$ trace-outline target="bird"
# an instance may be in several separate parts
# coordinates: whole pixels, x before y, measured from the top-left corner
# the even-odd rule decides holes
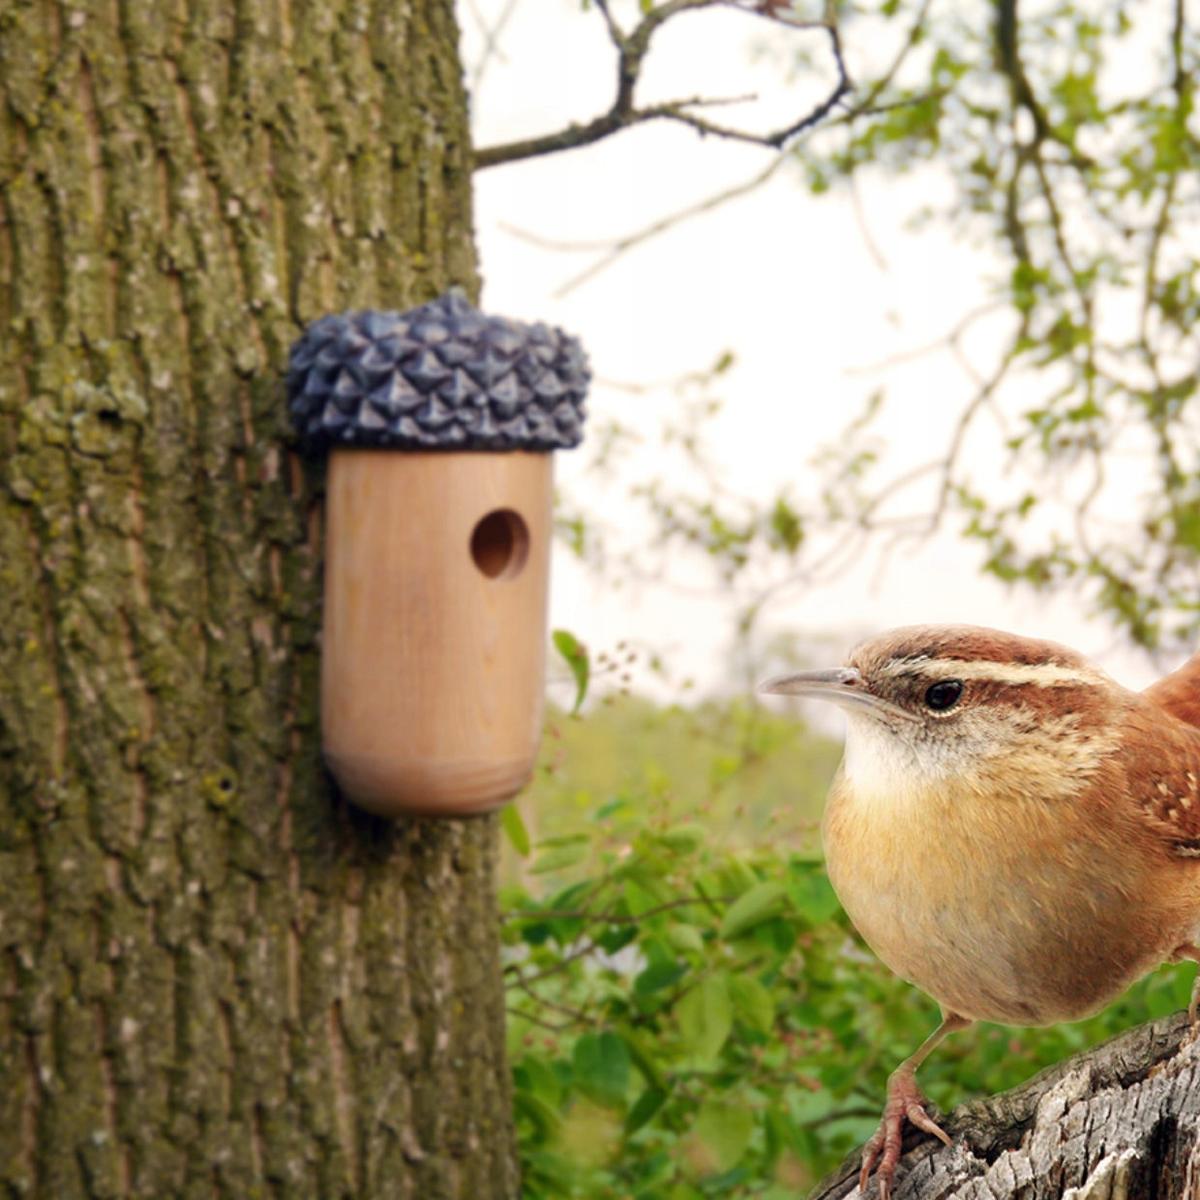
[[[1133,982],[1165,961],[1200,960],[1200,653],[1142,692],[1126,689],[1079,653],[1054,642],[972,625],[922,625],[897,628],[859,644],[840,668],[793,672],[767,680],[759,691],[831,701],[846,713],[845,753],[829,792],[820,828],[828,877],[853,925],[884,965],[938,1002],[943,1020],[919,1048],[890,1074],[881,1125],[864,1146],[858,1186],[865,1195],[874,1168],[880,1200],[890,1200],[906,1121],[950,1145],[915,1081],[917,1068],[947,1035],[982,1020],[1012,1025],[1046,1025],[1082,1019],[1105,1006]],[[1195,1031],[1200,994],[1199,977],[1188,1010]]]

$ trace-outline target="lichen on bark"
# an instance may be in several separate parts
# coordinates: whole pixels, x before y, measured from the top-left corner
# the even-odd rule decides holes
[[[494,822],[386,825],[354,813],[332,795],[319,759],[316,707],[320,585],[319,474],[291,453],[278,383],[288,346],[304,323],[327,310],[420,304],[453,283],[477,290],[470,224],[469,149],[452,8],[448,0],[197,0],[186,5],[10,0],[0,10],[0,693],[0,1194],[54,1197],[393,1197],[508,1200],[516,1195],[493,900]]]

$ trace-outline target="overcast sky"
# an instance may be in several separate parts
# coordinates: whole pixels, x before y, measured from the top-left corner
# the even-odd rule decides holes
[[[923,460],[942,445],[971,385],[949,354],[918,357],[886,371],[870,367],[935,340],[984,299],[996,263],[935,227],[912,233],[905,218],[946,186],[933,172],[900,182],[880,180],[860,191],[860,215],[845,194],[812,199],[786,171],[752,194],[657,237],[566,295],[555,294],[597,254],[547,250],[511,232],[518,228],[554,242],[600,242],[636,231],[649,222],[753,176],[769,164],[769,151],[699,137],[680,127],[657,125],[630,130],[589,148],[481,171],[476,176],[476,226],[484,281],[483,306],[497,313],[558,324],[584,339],[598,380],[589,403],[593,420],[608,414],[652,430],[677,404],[667,389],[640,395],[605,382],[646,385],[709,366],[723,348],[735,351],[738,364],[719,390],[727,401],[713,441],[731,483],[746,494],[765,496],[787,480],[801,496],[813,486],[812,454],[839,434],[872,389],[885,384],[889,398],[882,425],[890,461],[902,467]],[[827,585],[792,595],[770,620],[819,641],[906,623],[960,621],[1008,628],[1073,644],[1129,685],[1142,686],[1156,673],[1144,657],[1122,646],[1107,623],[1086,620],[1076,596],[1048,597],[1007,590],[979,574],[977,550],[947,531],[918,550],[895,554],[883,570],[875,554]],[[473,99],[474,135],[479,147],[545,131],[600,113],[611,102],[615,62],[597,11],[569,0],[520,0],[487,62]],[[551,619],[599,650],[624,640],[652,644],[703,691],[731,684],[729,598],[598,581],[559,549],[554,564]],[[687,15],[654,44],[644,98],[760,94],[743,120],[768,129],[808,110],[825,92],[827,80],[805,77],[785,83],[754,49],[767,37],[798,37],[732,11]],[[558,454],[558,478],[637,538],[638,511],[584,476],[585,453]],[[493,23],[510,0],[464,0],[460,8],[469,83],[483,51],[476,12]],[[985,427],[968,454],[980,474],[998,473],[998,439]],[[997,336],[982,326],[967,349],[985,367]],[[654,682],[642,674],[636,685],[654,691]]]

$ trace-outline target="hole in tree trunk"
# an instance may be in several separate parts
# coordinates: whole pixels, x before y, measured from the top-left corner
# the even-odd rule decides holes
[[[524,567],[528,555],[529,535],[526,524],[519,514],[510,509],[499,509],[489,513],[479,520],[473,531],[470,545],[472,558],[482,574],[493,579],[514,579]]]

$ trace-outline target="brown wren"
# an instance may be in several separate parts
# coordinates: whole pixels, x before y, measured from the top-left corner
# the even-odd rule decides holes
[[[796,673],[769,680],[761,691],[831,700],[846,712],[845,756],[830,790],[821,829],[829,878],[853,924],[884,964],[938,1001],[944,1017],[937,1030],[890,1076],[883,1120],[863,1151],[860,1191],[877,1163],[880,1199],[889,1197],[905,1120],[949,1143],[929,1114],[914,1078],[917,1067],[947,1034],[978,1020],[1033,1026],[1076,1020],[1095,1012],[1162,961],[1200,957],[1200,654],[1143,692],[1128,691],[1073,650],[1045,641],[973,626],[917,626],[896,629],[857,646],[843,668]],[[1193,990],[1190,1013],[1194,1026],[1200,990]]]

